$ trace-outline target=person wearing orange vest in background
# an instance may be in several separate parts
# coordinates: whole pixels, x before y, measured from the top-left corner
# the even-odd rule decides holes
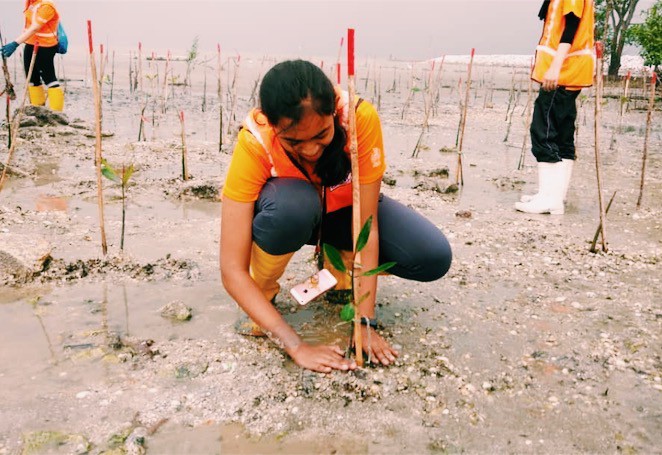
[[[514,207],[519,211],[530,213],[564,214],[566,197],[576,157],[574,139],[576,114],[576,100],[582,88],[592,86],[595,67],[594,36],[594,0],[545,0],[539,12],[539,18],[544,21],[543,33],[537,49],[532,79],[540,83],[541,87],[535,103],[530,131],[533,153],[538,163],[538,193],[531,195],[523,195]]]
[[[352,251],[352,180],[347,131],[348,109],[355,108],[358,141],[361,225],[372,215],[373,222],[368,242],[362,251],[362,268],[367,271],[387,262],[397,262],[389,271],[392,275],[419,281],[433,281],[445,275],[451,264],[451,248],[445,236],[435,225],[411,209],[380,193],[380,185],[386,167],[380,120],[375,108],[363,99],[350,108],[347,93],[335,88],[321,69],[305,60],[279,62],[264,75],[259,92],[260,108],[249,113],[239,134],[223,188],[220,248],[222,281],[226,290],[248,316],[253,326],[249,335],[267,335],[286,351],[299,366],[316,371],[325,372],[354,369],[357,364],[343,357],[343,350],[334,345],[313,345],[305,343],[271,303],[280,289],[278,281],[293,254],[306,244],[328,243],[342,251]],[[361,289],[369,294],[359,305],[365,352],[385,366],[394,362],[399,353],[374,330],[377,276],[361,276]]]
[[[39,44],[33,70],[28,89],[31,104],[37,106],[45,105],[47,95],[50,108],[55,111],[62,111],[64,106],[64,94],[56,75],[54,63],[54,59],[58,45],[57,30],[60,16],[52,0],[26,0],[24,15],[25,15],[25,26],[22,34],[13,41],[6,44],[2,49],[2,54],[6,57],[11,56],[21,43],[26,43],[23,56],[25,72],[27,77],[35,44]]]

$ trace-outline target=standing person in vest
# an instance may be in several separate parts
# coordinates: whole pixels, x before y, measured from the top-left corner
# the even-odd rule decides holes
[[[433,281],[445,275],[451,264],[451,247],[440,230],[416,212],[380,193],[380,184],[386,167],[380,121],[376,110],[370,103],[360,100],[353,106],[348,106],[348,93],[334,87],[322,70],[310,62],[295,59],[277,64],[264,75],[259,92],[260,108],[249,113],[239,133],[223,189],[221,236],[221,274],[224,287],[250,318],[253,335],[267,335],[288,353],[297,364],[305,368],[322,372],[353,369],[356,363],[343,357],[343,350],[336,346],[307,344],[286,322],[272,303],[280,288],[278,282],[293,254],[306,244],[328,243],[343,251],[352,251],[352,190],[347,125],[347,109],[355,108],[358,140],[361,215],[362,225],[372,215],[373,221],[368,243],[362,251],[363,270],[369,270],[391,260],[398,263],[388,271],[394,275],[415,281]],[[370,319],[362,326],[365,351],[384,366],[394,362],[398,354],[374,329],[377,276],[360,277],[362,289],[370,293],[359,305],[360,316]]]
[[[52,0],[26,0],[24,15],[25,15],[25,26],[23,32],[13,41],[6,44],[2,49],[2,54],[6,57],[10,57],[21,43],[25,43],[24,56],[24,68],[27,77],[35,44],[38,44],[38,48],[35,63],[29,84],[29,95],[31,104],[37,106],[45,105],[47,95],[50,108],[55,111],[62,111],[64,106],[64,94],[55,72],[54,59],[58,46],[57,32],[59,21],[59,14]]]
[[[581,89],[592,85],[594,73],[594,0],[545,0],[539,12],[539,18],[544,21],[543,34],[537,49],[532,78],[542,85],[535,103],[530,132],[533,153],[538,163],[538,193],[531,195],[523,195],[514,207],[519,211],[530,213],[564,214],[564,204],[576,157],[574,139],[576,114],[576,101]]]

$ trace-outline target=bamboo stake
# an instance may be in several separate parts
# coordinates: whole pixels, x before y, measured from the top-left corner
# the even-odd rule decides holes
[[[207,97],[207,69],[205,66],[204,70],[204,74],[203,93],[203,98],[202,100],[201,111],[204,112],[206,111]]]
[[[531,114],[532,105],[533,89],[533,79],[529,76],[528,96],[527,103],[525,111],[526,112],[525,129],[522,147],[517,169],[520,170],[523,168],[525,159],[530,127],[532,119]],[[533,60],[531,63],[531,72],[533,69]]]
[[[113,94],[115,75],[115,52],[113,49],[112,53],[111,68],[111,74],[110,95],[110,103],[112,103],[113,99]]]
[[[600,223],[595,233],[592,241],[591,246],[589,251],[592,253],[597,253],[596,244],[599,236],[601,232],[602,224]],[[610,199],[609,203],[607,205],[605,212],[605,216],[607,215],[609,211],[616,194],[616,190]]]
[[[458,159],[456,175],[456,185],[464,185],[462,165],[462,154],[463,140],[466,123],[471,84],[471,77],[473,61],[476,49],[472,48],[471,51],[470,61],[468,67],[468,75],[467,79],[465,99],[462,116],[461,127],[458,149]]]
[[[185,137],[186,137],[185,126],[184,111],[182,110],[179,115],[181,126],[182,155],[182,177],[184,181],[188,181],[187,162],[187,149]]]
[[[344,41],[344,37],[341,37],[336,65],[336,74],[337,84],[340,85],[341,83],[341,57]]]
[[[356,249],[357,240],[361,229],[360,181],[359,180],[358,146],[355,110],[354,111],[355,95],[354,52],[354,29],[350,28],[348,31],[348,76],[349,100],[348,113],[350,140],[350,150],[352,181],[353,206],[352,213],[352,224],[354,259],[353,267],[357,264],[361,264],[361,254]],[[360,281],[355,277],[355,269],[352,274],[353,286],[353,294],[355,310],[353,325],[354,329],[354,341],[356,361],[358,366],[363,366],[363,346],[361,332],[361,317],[358,310],[358,306],[361,296],[361,290]]]
[[[652,119],[655,103],[655,96],[656,80],[657,74],[653,71],[650,83],[650,92],[649,103],[646,122],[646,127],[644,141],[641,176],[639,194],[636,207],[639,209],[641,205],[643,194],[645,177],[646,163],[648,151],[648,142],[650,134]]]
[[[628,71],[627,75],[624,78],[623,87],[624,85],[623,94],[620,99],[619,108],[619,114],[618,123],[616,128],[612,129],[612,135],[610,145],[610,150],[613,150],[614,146],[616,142],[616,133],[620,134],[622,131],[622,124],[625,107],[627,103],[627,97],[629,88],[629,84],[631,75],[631,71]]]
[[[603,252],[607,252],[606,229],[606,224],[604,203],[602,189],[601,162],[599,146],[599,134],[601,114],[601,99],[603,79],[603,72],[602,68],[603,60],[603,43],[599,41],[595,44],[596,50],[597,64],[596,73],[595,96],[594,134],[595,141],[594,145],[595,151],[596,170],[598,193],[600,215],[601,237],[601,243]]]
[[[219,153],[222,152],[223,140],[223,114],[222,91],[222,69],[221,48],[220,44],[217,44],[217,94],[219,106],[219,147],[218,149]]]
[[[168,90],[168,73],[171,54],[170,50],[167,51],[165,66],[163,83],[162,106],[162,113],[166,113],[167,108]],[[204,112],[204,107],[203,110]]]
[[[11,145],[9,149],[6,163],[4,165],[0,179],[0,192],[2,191],[11,160],[16,146],[16,140],[21,117],[28,97],[29,81],[32,75],[36,59],[36,55],[39,49],[38,43],[34,47],[26,80],[21,105],[13,120],[13,124],[11,128],[11,132],[12,136],[10,141]]]
[[[6,121],[8,133],[8,141],[7,148],[10,149],[12,144],[11,109],[11,101],[16,99],[16,95],[13,84],[11,82],[10,74],[6,58],[2,55],[2,64],[5,83],[2,93],[6,95]],[[4,46],[5,43],[0,30],[0,46]]]
[[[237,99],[237,89],[236,85],[240,62],[240,54],[238,54],[237,57],[232,83],[229,88],[231,91],[231,105],[229,114],[227,134],[230,134],[234,119]]]
[[[105,230],[103,196],[103,186],[101,168],[102,161],[101,134],[101,98],[100,89],[97,77],[97,71],[94,53],[91,21],[87,20],[89,47],[89,56],[95,107],[96,125],[95,159],[97,183],[97,191],[100,227],[101,243],[103,256],[107,254],[107,246]]]
[[[137,76],[136,74],[139,90],[142,91],[143,89],[142,64],[142,43],[140,42],[138,43],[137,72]]]
[[[129,93],[133,94],[133,55],[131,51],[129,53]]]

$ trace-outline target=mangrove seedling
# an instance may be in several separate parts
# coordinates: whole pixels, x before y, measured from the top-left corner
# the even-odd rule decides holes
[[[123,251],[124,243],[125,223],[126,201],[126,189],[130,179],[134,172],[134,165],[130,164],[128,167],[122,164],[121,172],[112,167],[105,159],[102,159],[102,167],[101,171],[103,176],[116,183],[120,184],[121,188],[122,215],[121,232],[120,251]]]
[[[366,221],[362,228],[358,237],[356,243],[349,267],[346,266],[339,251],[333,246],[329,244],[323,244],[323,249],[324,253],[333,267],[337,270],[342,273],[348,274],[351,280],[352,292],[352,296],[354,296],[354,290],[357,285],[356,281],[359,277],[376,275],[393,267],[397,263],[393,262],[386,262],[371,270],[359,273],[361,266],[356,260],[357,255],[366,245],[369,238],[372,221],[372,215]],[[348,303],[341,309],[340,315],[341,319],[346,322],[356,322],[355,314],[359,314],[359,305],[370,295],[369,291]],[[356,356],[360,356],[363,354],[357,351]],[[352,334],[355,328],[353,326]],[[351,335],[350,337],[350,346],[351,344]]]

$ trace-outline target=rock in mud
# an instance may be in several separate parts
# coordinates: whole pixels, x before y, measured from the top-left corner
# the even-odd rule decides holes
[[[34,122],[34,125],[28,125],[31,126],[47,126],[68,125],[69,121],[66,115],[62,113],[53,111],[43,106],[26,106],[23,111],[24,121],[27,121]],[[21,126],[25,126],[21,120]]]
[[[46,239],[26,235],[10,233],[0,233],[0,284],[4,285],[21,284],[30,281],[34,275],[38,274],[46,268],[51,260],[51,245]]]
[[[160,309],[160,313],[162,317],[178,321],[187,321],[191,319],[192,315],[192,309],[179,300],[175,300],[167,304]]]

